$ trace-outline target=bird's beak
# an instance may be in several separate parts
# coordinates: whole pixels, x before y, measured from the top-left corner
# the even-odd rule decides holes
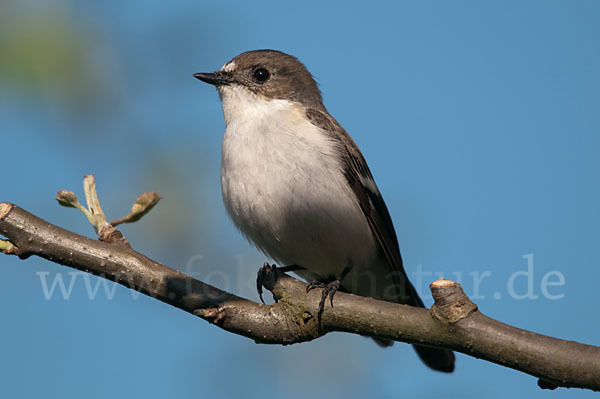
[[[233,81],[232,79],[224,75],[221,71],[218,71],[213,73],[197,73],[192,76],[204,82],[217,86],[224,85],[230,85]]]

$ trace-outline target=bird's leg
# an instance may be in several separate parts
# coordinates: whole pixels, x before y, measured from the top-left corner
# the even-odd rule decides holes
[[[316,281],[309,283],[306,288],[306,293],[315,288],[323,288],[321,299],[319,303],[318,316],[317,318],[318,322],[318,327],[321,331],[321,322],[322,314],[324,311],[324,305],[326,301],[327,297],[329,297],[331,306],[333,307],[333,298],[335,294],[340,288],[341,281],[346,277],[352,267],[346,266],[342,272],[339,278],[335,280],[328,283],[324,283]]]
[[[276,269],[281,272],[285,273],[300,270],[304,267],[297,265],[290,265],[278,268],[273,264],[272,266],[267,263],[263,263],[265,264],[258,270],[256,282],[257,290],[260,299],[263,304],[265,304],[262,294],[263,293],[262,288],[264,285],[267,274],[272,272],[275,268]]]

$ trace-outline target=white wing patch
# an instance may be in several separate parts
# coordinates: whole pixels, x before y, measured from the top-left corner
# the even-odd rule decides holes
[[[380,195],[379,191],[373,179],[369,177],[367,177],[360,175],[359,178],[361,183],[364,187],[370,191],[375,194]]]

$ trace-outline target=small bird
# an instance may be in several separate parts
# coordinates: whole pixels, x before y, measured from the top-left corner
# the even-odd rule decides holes
[[[309,288],[321,287],[324,291],[320,305],[321,313],[327,296],[333,304],[333,295],[337,289],[363,296],[420,307],[424,305],[405,273],[397,239],[390,215],[364,158],[353,140],[344,129],[328,112],[323,104],[321,92],[307,68],[295,57],[276,50],[256,50],[241,53],[214,73],[196,73],[194,77],[215,86],[221,98],[226,128],[222,146],[221,181],[223,200],[227,211],[236,226],[251,243],[281,265],[294,265],[296,274],[311,282]],[[438,371],[451,372],[455,369],[453,351],[415,345],[416,351],[425,364]],[[374,338],[382,346],[390,346],[394,341]]]

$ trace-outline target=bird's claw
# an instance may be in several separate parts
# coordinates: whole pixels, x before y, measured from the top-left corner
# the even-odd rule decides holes
[[[319,330],[321,330],[321,321],[324,310],[325,303],[328,297],[330,301],[331,307],[333,307],[333,300],[335,293],[339,290],[340,286],[340,280],[335,280],[329,283],[313,282],[308,284],[306,288],[306,292],[316,288],[321,288],[323,289],[320,302],[319,303],[318,313],[317,317]]]
[[[264,283],[265,283],[267,274],[271,273],[276,267],[274,264],[272,266],[265,262],[262,267],[258,269],[256,281],[256,286],[259,297],[262,303],[265,304],[265,302],[263,298],[263,290],[262,290]]]
[[[256,286],[259,297],[262,303],[265,304],[262,294],[263,290],[262,291],[263,286],[270,290],[269,286],[272,286],[273,280],[273,276],[270,274],[277,272],[283,273],[292,272],[303,269],[301,266],[295,265],[290,265],[281,267],[277,267],[275,264],[271,265],[265,262],[261,268],[260,267],[257,273]],[[277,302],[277,298],[274,298],[275,302]],[[265,285],[268,281],[270,284]]]

